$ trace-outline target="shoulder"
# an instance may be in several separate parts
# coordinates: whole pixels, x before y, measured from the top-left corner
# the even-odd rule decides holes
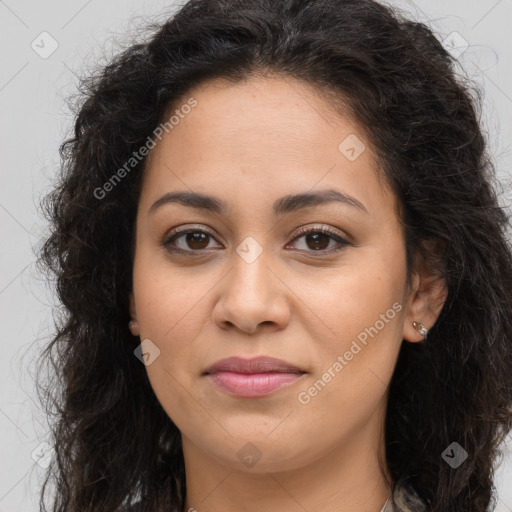
[[[412,486],[397,486],[394,497],[394,500],[390,500],[381,512],[426,512],[427,508],[425,503],[419,496]]]

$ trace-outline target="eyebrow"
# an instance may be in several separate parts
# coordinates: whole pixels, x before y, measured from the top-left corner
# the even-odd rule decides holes
[[[352,206],[367,214],[368,212],[364,205],[354,197],[342,193],[334,189],[327,190],[295,194],[284,196],[276,200],[273,205],[273,210],[276,216],[280,216],[306,208],[316,206],[337,202]],[[164,205],[172,203],[177,203],[185,206],[212,212],[223,216],[227,211],[228,207],[227,203],[215,197],[200,193],[185,191],[180,191],[176,192],[170,192],[165,194],[153,203],[147,214],[151,214]]]

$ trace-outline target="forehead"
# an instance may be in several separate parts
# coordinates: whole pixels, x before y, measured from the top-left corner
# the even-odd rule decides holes
[[[317,188],[334,188],[370,204],[384,201],[393,207],[395,199],[391,190],[382,186],[376,159],[360,127],[350,118],[335,112],[327,97],[312,86],[288,77],[254,77],[243,82],[233,83],[223,79],[212,80],[193,89],[173,104],[164,117],[164,123],[172,114],[177,121],[149,153],[141,201],[172,190],[187,190],[212,194],[213,190],[228,202],[245,201],[249,196],[256,201],[272,203],[284,193],[299,193]],[[196,102],[193,108],[182,108],[191,98]]]

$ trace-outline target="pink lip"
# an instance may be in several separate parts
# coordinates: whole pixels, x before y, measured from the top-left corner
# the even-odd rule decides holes
[[[207,370],[206,375],[222,390],[239,397],[258,397],[265,396],[277,390],[294,382],[306,373],[294,365],[278,359],[267,357],[259,357],[251,359],[245,359],[237,357],[233,357],[216,362]]]

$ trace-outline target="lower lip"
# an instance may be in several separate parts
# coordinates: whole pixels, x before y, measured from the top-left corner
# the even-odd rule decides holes
[[[214,384],[215,384],[222,390],[239,397],[260,397],[268,395],[283,387],[291,384],[299,379],[304,373],[285,373],[273,372],[250,374],[245,374],[226,371],[220,371],[208,375]]]

